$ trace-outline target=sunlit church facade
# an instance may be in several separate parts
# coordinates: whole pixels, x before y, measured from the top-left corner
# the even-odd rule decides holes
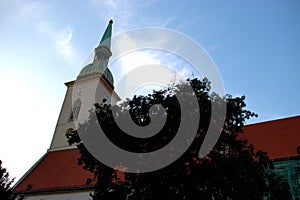
[[[70,129],[75,129],[74,122],[77,118],[81,109],[81,101],[89,101],[86,98],[90,86],[95,83],[99,85],[95,99],[99,103],[108,101],[113,104],[120,100],[119,96],[114,91],[114,80],[111,71],[107,68],[109,59],[112,54],[111,49],[112,19],[106,29],[99,44],[95,49],[95,53],[94,60],[82,69],[76,79],[76,89],[75,86],[75,81],[65,83],[67,89],[50,147],[46,152],[23,176],[15,185],[13,191],[16,196],[20,199],[33,200],[79,200],[92,199],[90,195],[93,191],[95,183],[93,174],[83,169],[77,164],[77,160],[80,156],[76,146],[69,146],[65,134]],[[243,137],[250,141],[256,148],[268,152],[270,157],[275,161],[275,170],[289,183],[293,197],[293,199],[300,197],[300,116],[288,118],[249,125],[245,127],[245,133]]]

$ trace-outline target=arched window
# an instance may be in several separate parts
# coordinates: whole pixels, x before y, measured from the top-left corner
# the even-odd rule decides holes
[[[81,100],[78,98],[74,103],[72,107],[71,113],[70,114],[69,121],[72,121],[77,120],[80,110],[81,106]]]
[[[104,94],[103,96],[102,103],[104,104],[108,104],[110,100],[111,99],[107,96],[109,95]]]

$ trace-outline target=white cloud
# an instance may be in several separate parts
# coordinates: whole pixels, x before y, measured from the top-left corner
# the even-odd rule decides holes
[[[73,43],[72,44],[73,30],[68,24],[66,27],[60,28],[56,28],[50,25],[50,23],[44,22],[39,22],[36,26],[37,30],[49,37],[53,42],[55,45],[56,50],[60,56],[61,56],[66,60],[71,63],[73,63],[79,61],[79,56],[77,53]]]
[[[22,1],[23,0],[17,0],[13,1],[9,0],[1,3],[4,5],[10,7],[10,10],[14,10],[15,12],[13,16],[15,20],[19,23],[25,24],[37,31],[43,34],[47,37],[53,42],[56,52],[66,60],[71,63],[78,62],[79,58],[72,42],[73,31],[69,24],[62,27],[57,23],[53,23],[51,12],[51,6],[46,2],[26,0]]]
[[[126,73],[138,67],[147,65],[156,64],[161,64],[161,63],[153,54],[146,52],[135,51],[135,52],[128,54],[120,59],[123,72]]]
[[[52,27],[47,23],[39,23],[36,27],[38,31],[48,36],[54,42],[56,50],[58,53],[60,55],[69,62],[74,63],[74,62],[79,60],[78,56],[76,53],[75,48],[72,42],[73,33],[73,29],[69,26],[59,30]]]
[[[148,34],[148,36],[151,36],[149,40],[145,39],[147,35],[133,33],[129,34],[125,33],[117,36],[113,38],[112,49],[114,53],[110,61],[112,66],[108,66],[115,71],[114,75],[118,78],[115,82],[116,83],[124,76],[131,71],[137,68],[147,65],[160,65],[170,69],[175,73],[172,78],[167,80],[168,83],[174,82],[173,79],[176,78],[176,82],[184,80],[181,78],[191,78],[194,74],[195,76],[199,75],[195,69],[183,58],[172,52],[159,48],[161,46],[163,47],[165,42],[169,41],[167,39],[168,35],[161,35],[160,39],[154,41],[152,38],[156,36],[152,34]],[[155,49],[142,48],[144,47],[148,47],[148,41],[152,43],[156,41],[158,48]],[[138,45],[142,38],[143,44]]]
[[[73,30],[69,27],[67,27],[65,31],[63,31],[59,34],[57,40],[56,38],[56,42],[58,46],[61,51],[62,55],[66,57],[67,58],[72,58],[74,54],[73,49],[74,49],[71,43],[73,32]]]

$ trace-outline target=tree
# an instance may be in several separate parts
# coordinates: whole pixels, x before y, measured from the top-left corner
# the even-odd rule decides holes
[[[181,95],[188,101],[191,94],[185,88],[191,85],[196,95],[200,112],[200,118],[198,130],[193,142],[180,158],[165,168],[156,171],[145,173],[123,173],[121,177],[118,170],[110,168],[95,159],[85,148],[76,131],[69,130],[66,135],[70,144],[77,144],[81,156],[77,162],[85,169],[93,172],[97,181],[95,188],[94,199],[181,199],[257,199],[261,199],[265,196],[270,199],[279,199],[278,195],[284,195],[285,200],[290,198],[289,188],[277,186],[282,183],[275,181],[277,176],[270,171],[274,165],[265,152],[255,150],[253,146],[246,141],[239,138],[246,120],[257,115],[250,111],[245,109],[245,97],[234,97],[227,95],[226,100],[214,93],[210,93],[210,82],[206,79],[201,80],[195,79],[189,80],[185,83],[179,83],[176,87],[154,92],[146,96],[134,96],[132,100],[128,99],[113,109],[117,111],[116,117],[123,118],[125,111],[129,111],[132,119],[137,125],[144,126],[151,123],[149,111],[151,105],[160,104],[165,108],[167,116],[166,123],[160,132],[149,138],[135,138],[124,133],[117,125],[113,117],[111,105],[95,104],[97,119],[108,138],[118,146],[132,152],[145,152],[154,151],[168,144],[175,137],[181,118],[180,104],[176,96]],[[211,120],[211,106],[212,102],[221,107],[225,102],[227,107],[225,120],[219,141],[205,158],[198,158],[198,152],[203,142],[209,127],[216,125],[217,121]],[[193,116],[193,108],[187,116]],[[88,129],[88,125],[82,125],[84,130]],[[88,123],[94,123],[92,117]],[[156,115],[162,115],[157,111]]]
[[[10,181],[9,174],[6,169],[2,167],[2,162],[0,159],[0,198],[1,200],[5,200],[9,199],[12,191],[11,186],[14,181],[14,178],[11,180]]]

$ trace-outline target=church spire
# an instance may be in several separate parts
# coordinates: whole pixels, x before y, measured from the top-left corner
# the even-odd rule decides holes
[[[113,22],[111,19],[103,35],[99,44],[94,50],[94,57],[93,62],[87,65],[83,68],[78,76],[78,78],[82,78],[96,74],[102,74],[110,83],[113,87],[113,78],[112,74],[108,68],[109,57],[110,58],[112,54],[110,47],[111,49],[111,45],[112,27]]]
[[[109,48],[110,50],[111,42],[112,28],[113,20],[111,19],[110,18],[109,23],[105,31],[99,44],[99,46],[105,46]]]
[[[94,51],[95,51],[95,55],[93,63],[94,62],[103,62],[104,66],[107,67],[108,60],[109,58],[112,54],[110,49],[111,45],[112,24],[113,22],[114,21],[110,20],[108,25],[106,29],[98,46],[99,47],[96,47]]]

